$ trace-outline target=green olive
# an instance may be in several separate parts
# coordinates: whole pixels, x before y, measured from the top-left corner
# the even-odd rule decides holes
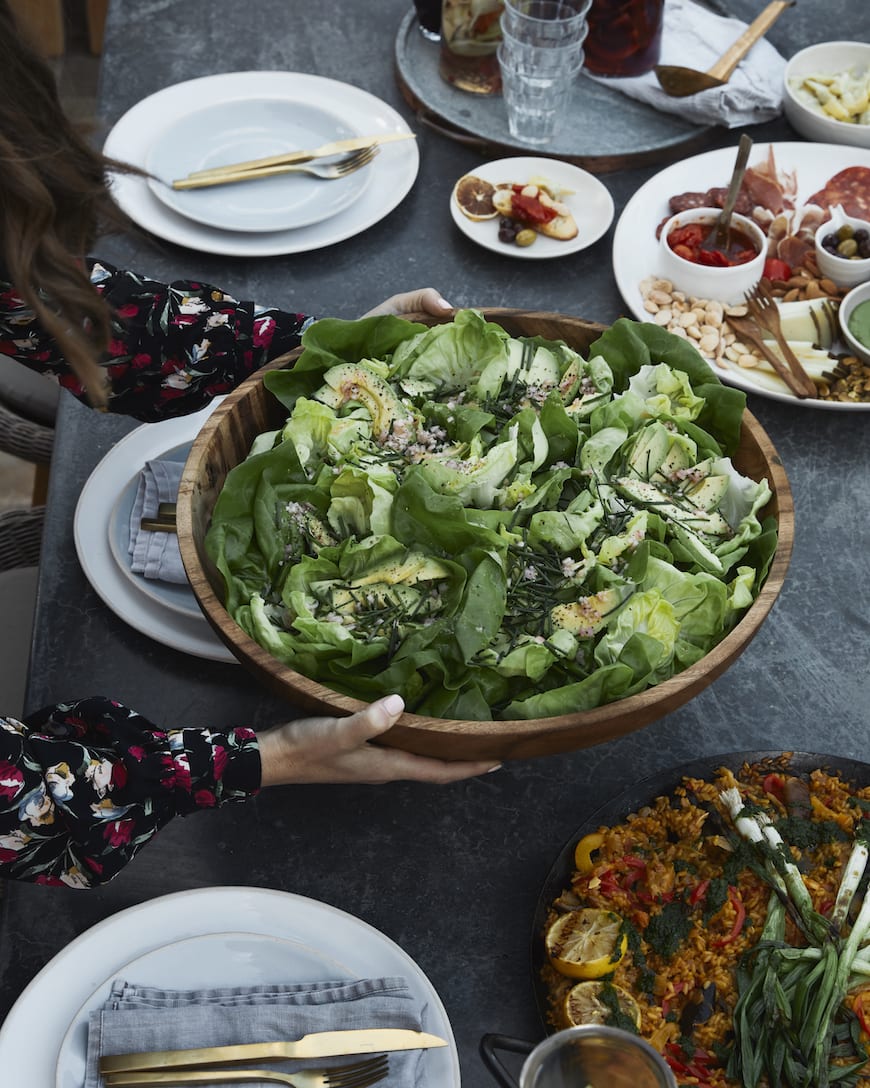
[[[838,240],[842,242],[842,241],[853,238],[854,230],[850,224],[843,224],[838,229],[836,233]]]
[[[518,232],[515,238],[516,245],[523,247],[527,247],[531,245],[536,241],[537,233],[535,230],[528,228],[524,228]]]
[[[856,254],[858,249],[858,245],[854,238],[847,238],[841,241],[840,242],[837,247],[837,252],[841,257],[850,258]]]

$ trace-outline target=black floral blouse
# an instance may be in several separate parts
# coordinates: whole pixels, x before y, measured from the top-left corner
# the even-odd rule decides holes
[[[255,733],[246,727],[223,731],[189,728],[163,730],[125,706],[101,696],[52,706],[21,721],[0,716],[0,876],[83,889],[112,879],[171,817],[247,799],[259,790],[260,756]],[[92,282],[114,308],[113,339],[104,362],[110,381],[109,410],[150,422],[196,411],[217,395],[224,394],[269,360],[295,348],[311,318],[238,301],[219,289],[199,282],[160,283],[96,260],[89,263]],[[81,399],[85,394],[56,347],[9,284],[0,278],[0,352],[54,379]]]
[[[113,337],[103,364],[110,379],[109,411],[151,422],[195,412],[216,396],[227,393],[265,363],[299,346],[302,332],[314,318],[265,308],[248,301],[239,301],[215,286],[193,281],[162,283],[93,259],[88,263],[92,282],[114,310]],[[81,399],[85,394],[54,342],[36,323],[33,315],[0,272],[0,352],[54,379]]]

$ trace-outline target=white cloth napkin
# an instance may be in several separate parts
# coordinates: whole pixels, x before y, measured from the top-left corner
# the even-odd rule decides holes
[[[176,501],[180,481],[184,466],[182,462],[155,460],[146,463],[140,475],[139,482],[130,517],[129,551],[132,571],[146,578],[187,585],[188,580],[181,558],[177,534],[165,532],[144,530],[140,524],[141,518],[157,517],[159,503]]]
[[[174,991],[139,986],[117,979],[103,1008],[90,1012],[88,1031],[87,1075],[84,1088],[100,1088],[103,1083],[98,1071],[100,1057],[123,1053],[297,1039],[306,1033],[359,1028],[386,1027],[424,1030],[425,1009],[400,976],[375,979],[347,980],[284,985]],[[388,1078],[383,1084],[404,1088],[423,1088],[425,1081],[425,1050],[391,1051]],[[270,1062],[268,1067],[286,1072],[307,1068],[337,1067],[361,1060],[358,1056]]]
[[[661,110],[704,125],[716,124],[731,128],[772,120],[781,112],[785,60],[766,39],[761,39],[751,48],[725,85],[682,98],[675,98],[664,93],[653,71],[634,77],[598,77],[587,71],[586,75]],[[660,63],[678,65],[705,71],[730,47],[748,25],[738,19],[722,17],[688,0],[666,0]]]

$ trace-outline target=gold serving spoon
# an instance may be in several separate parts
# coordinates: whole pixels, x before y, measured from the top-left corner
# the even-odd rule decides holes
[[[654,70],[660,84],[667,94],[674,97],[685,97],[727,83],[734,70],[755,42],[762,38],[783,12],[794,4],[796,0],[772,0],[723,55],[705,72],[677,65],[658,65]]]

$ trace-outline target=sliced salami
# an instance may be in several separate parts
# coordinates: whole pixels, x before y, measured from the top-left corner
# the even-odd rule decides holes
[[[842,205],[846,214],[857,218],[870,219],[870,167],[854,166],[843,170],[832,177],[823,188],[809,198],[808,202],[826,208],[830,208],[838,204]]]

